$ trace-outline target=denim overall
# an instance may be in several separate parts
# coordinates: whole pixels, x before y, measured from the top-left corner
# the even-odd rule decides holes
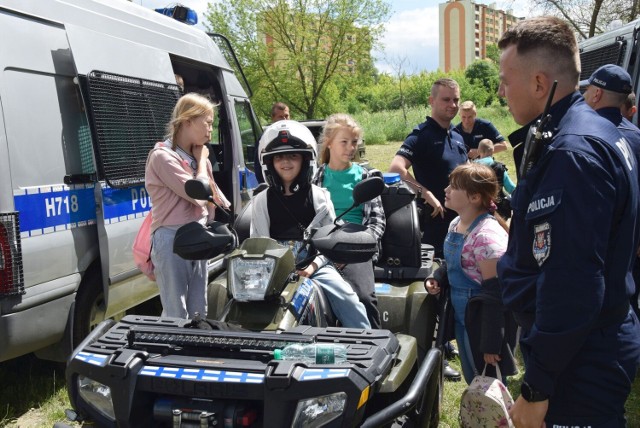
[[[445,238],[444,247],[444,254],[447,265],[447,273],[450,286],[451,302],[454,309],[454,314],[455,336],[458,346],[460,360],[465,381],[469,384],[472,380],[476,372],[474,363],[464,322],[466,309],[467,304],[470,298],[476,296],[480,292],[482,288],[480,284],[473,280],[464,272],[461,264],[464,241],[471,231],[483,220],[491,214],[486,213],[477,217],[470,226],[465,234],[449,231]]]

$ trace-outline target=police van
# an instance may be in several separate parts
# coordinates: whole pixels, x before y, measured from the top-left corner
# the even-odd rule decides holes
[[[580,80],[588,79],[595,70],[601,66],[607,64],[616,64],[626,69],[632,78],[634,93],[640,94],[640,69],[638,57],[640,46],[639,42],[640,36],[640,19],[639,19],[588,39],[583,40],[579,44],[579,48],[581,64],[581,71]],[[634,117],[634,124],[638,124],[637,113]],[[636,97],[636,104],[638,100]]]
[[[116,317],[159,294],[157,287],[134,267],[131,248],[140,225],[152,206],[144,185],[145,158],[155,142],[162,140],[172,109],[183,90],[176,84],[176,74],[184,80],[184,92],[200,92],[218,104],[210,150],[215,178],[237,212],[248,198],[255,183],[245,164],[247,149],[259,139],[261,129],[244,88],[225,56],[230,50],[205,32],[127,1],[93,0],[0,0],[0,362],[34,351],[41,358],[63,360],[95,324],[106,318]],[[209,265],[212,272],[221,267],[221,261],[212,260]]]

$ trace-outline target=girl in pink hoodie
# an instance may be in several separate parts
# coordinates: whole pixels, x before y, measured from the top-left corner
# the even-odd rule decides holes
[[[171,119],[167,127],[167,137],[165,141],[157,143],[150,153],[147,161],[145,173],[145,186],[152,200],[152,242],[151,259],[155,267],[155,273],[163,308],[163,316],[183,318],[193,318],[196,312],[205,317],[207,312],[207,300],[206,287],[207,277],[206,260],[198,261],[185,260],[173,253],[173,242],[177,229],[184,224],[195,221],[205,224],[213,219],[215,206],[205,201],[195,200],[185,194],[184,184],[188,179],[203,178],[211,182],[216,201],[221,206],[228,207],[229,203],[215,183],[212,174],[212,165],[208,159],[209,151],[205,145],[210,139],[214,117],[214,107],[210,100],[198,94],[190,93],[180,98],[174,108]]]

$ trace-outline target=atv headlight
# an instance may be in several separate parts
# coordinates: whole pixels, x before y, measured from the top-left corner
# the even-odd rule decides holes
[[[345,392],[331,394],[298,401],[295,416],[293,422],[292,427],[320,427],[330,422],[339,417],[344,411],[347,395]]]
[[[111,420],[115,421],[115,414],[112,401],[111,391],[109,387],[101,383],[84,376],[79,375],[77,379],[79,395],[84,401],[88,405],[97,411],[103,416]]]
[[[231,282],[231,291],[235,299],[241,301],[247,301],[264,300],[275,264],[275,259],[271,258],[260,259],[258,260],[235,258],[231,264],[232,275]]]
[[[248,238],[243,243],[241,247],[230,254],[227,258],[229,292],[233,298],[239,301],[249,301],[264,300],[273,296],[278,296],[286,284],[289,276],[295,267],[292,251],[280,245],[274,240],[270,238]]]

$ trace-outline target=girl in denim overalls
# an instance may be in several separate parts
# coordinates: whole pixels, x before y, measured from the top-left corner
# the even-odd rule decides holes
[[[474,363],[464,320],[468,300],[482,292],[482,284],[486,281],[495,280],[497,261],[506,250],[508,237],[506,224],[502,218],[495,213],[496,206],[494,202],[498,193],[498,183],[494,172],[487,166],[475,163],[457,166],[450,175],[450,184],[445,190],[445,207],[458,213],[458,217],[451,222],[444,246],[446,269],[451,291],[451,300],[454,312],[455,337],[458,344],[462,369],[466,382],[470,383],[477,371]],[[440,284],[433,278],[427,278],[424,283],[429,294],[440,294]],[[487,364],[495,365],[500,359],[500,354],[485,354],[484,359]]]

